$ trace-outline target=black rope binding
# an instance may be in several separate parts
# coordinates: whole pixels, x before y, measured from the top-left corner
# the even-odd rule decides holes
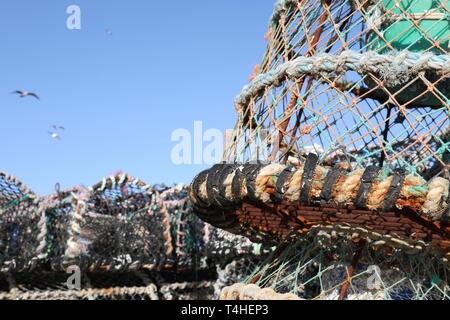
[[[361,184],[356,198],[354,202],[354,205],[359,208],[366,209],[366,204],[368,195],[371,189],[373,183],[378,176],[380,171],[380,168],[375,166],[370,166],[368,167],[367,167],[361,179]]]
[[[211,168],[206,181],[206,192],[208,197],[209,203],[218,202],[219,205],[221,205],[221,201],[220,200],[218,201],[215,196],[218,192],[219,185],[218,176],[219,178],[219,173],[223,168],[223,164],[216,164]]]
[[[308,204],[310,200],[310,193],[312,185],[313,178],[315,170],[318,164],[319,158],[316,154],[310,153],[307,157],[306,162],[305,160],[304,170],[301,182],[300,198],[300,202],[302,202]]]
[[[381,208],[381,211],[386,212],[390,211],[394,208],[396,201],[397,201],[403,187],[404,182],[406,174],[406,171],[403,169],[395,169],[393,173],[393,179],[390,187],[387,194],[384,202]]]
[[[276,186],[276,190],[275,199],[281,202],[284,198],[285,190],[285,184],[291,179],[295,172],[293,169],[294,167],[289,166],[284,169],[280,174],[277,180]]]
[[[219,184],[219,188],[218,195],[227,206],[232,206],[234,203],[235,198],[234,200],[233,194],[230,202],[230,200],[226,198],[226,190],[225,181],[230,174],[235,170],[237,166],[232,164],[230,165],[224,165],[223,169],[219,172],[219,176],[218,178]]]
[[[324,185],[320,195],[321,199],[327,203],[328,203],[331,198],[332,194],[333,187],[344,172],[345,170],[341,168],[334,168],[330,169],[326,177]]]
[[[228,208],[233,207],[234,203],[226,198],[226,192],[224,182],[229,173],[234,169],[234,166],[225,164],[217,164],[211,169],[207,179],[207,192],[210,203],[217,203],[220,207],[224,208]]]
[[[255,188],[256,190],[255,184],[257,176],[262,167],[260,164],[251,164],[246,166],[242,172],[242,174],[245,178],[246,181],[247,195],[248,198],[254,200],[258,200],[255,194]]]
[[[196,178],[193,181],[193,182],[191,186],[193,191],[193,195],[194,195],[199,204],[205,207],[209,206],[209,202],[208,199],[202,199],[200,196],[200,187],[202,183],[206,180],[208,176],[209,170],[205,170],[198,174]]]
[[[208,199],[203,199],[200,195],[200,187],[205,181],[208,185],[208,178],[213,176],[210,169],[202,172],[195,178],[192,185],[193,193],[197,200],[199,204],[193,206],[196,215],[200,218],[206,222],[211,224],[217,227],[225,229],[233,227],[237,224],[236,217],[230,215],[226,215],[221,208],[214,203],[215,197],[210,198],[211,194],[207,186]],[[210,186],[215,183],[210,179]],[[218,166],[214,168],[217,170]]]
[[[242,198],[242,188],[243,180],[242,167],[238,167],[236,170],[235,174],[232,181],[232,192],[234,201],[237,202],[241,200]]]

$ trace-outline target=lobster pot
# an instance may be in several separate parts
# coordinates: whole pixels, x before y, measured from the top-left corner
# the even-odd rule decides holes
[[[365,259],[368,266],[379,263],[371,256],[374,252],[382,254],[378,261],[389,261],[385,269],[398,268],[403,272],[399,277],[412,271],[400,261],[417,258],[413,265],[425,275],[415,275],[414,281],[421,283],[432,276],[443,280],[437,290],[448,297],[448,278],[440,273],[448,269],[450,258],[450,167],[449,77],[450,73],[448,1],[390,0],[371,1],[367,0],[278,0],[270,20],[266,53],[235,100],[237,122],[232,133],[227,135],[223,162],[198,174],[192,182],[190,195],[196,214],[206,222],[224,230],[247,237],[254,242],[278,246],[277,252],[251,280],[268,287],[270,275],[288,284],[296,284],[287,289],[280,287],[282,293],[293,293],[305,298],[319,298],[337,286],[339,297],[364,295],[326,279],[324,269],[335,268],[346,271],[349,263],[356,277],[366,272],[356,264]],[[282,261],[295,240],[303,240],[304,247],[311,246],[319,233],[335,241],[299,254],[306,264]],[[290,268],[296,266],[299,275],[305,271],[304,282],[318,285],[303,292],[291,276]],[[356,244],[355,249],[343,244],[341,253],[334,244],[340,239]],[[316,260],[306,255],[313,251],[322,257],[328,249],[327,260]],[[317,275],[307,273],[303,266],[318,267]],[[420,297],[420,290],[415,287],[410,290],[415,298]],[[392,292],[388,289],[381,297],[387,300]],[[270,266],[279,264],[283,265],[276,271]],[[423,260],[431,263],[433,267],[423,266]]]
[[[66,205],[49,212],[52,222],[51,240],[49,246],[52,250],[51,259],[56,269],[75,265],[90,271],[99,270],[121,270],[152,269],[168,267],[173,265],[173,248],[170,235],[170,219],[164,208],[160,207],[156,201],[154,191],[144,183],[127,175],[121,175],[106,179],[89,190],[82,190],[78,193],[74,193],[65,201]]]
[[[392,104],[435,107],[446,107],[449,95],[447,68],[423,67],[425,57],[436,56],[445,61],[449,50],[449,36],[450,30],[449,19],[449,1],[442,0],[357,0],[323,1],[319,3],[312,1],[280,0],[270,21],[268,37],[269,43],[266,55],[258,66],[256,73],[266,73],[287,62],[301,56],[314,56],[321,53],[333,53],[338,60],[346,50],[361,53],[373,52],[379,54],[396,53],[400,56],[403,51],[417,54],[416,59],[421,58],[418,62],[409,60],[404,57],[398,60],[406,59],[407,63],[397,65],[397,72],[374,70],[369,73],[374,77],[365,83],[370,88],[374,88],[377,84],[382,83],[385,98],[395,100]]]
[[[272,79],[270,85],[263,87],[256,97],[241,100],[247,106],[241,115],[234,139],[227,149],[225,157],[228,162],[244,162],[254,160],[275,160],[285,162],[303,157],[310,153],[318,154],[323,161],[331,165],[339,163],[355,168],[364,168],[371,165],[384,166],[392,169],[405,168],[409,173],[422,175],[426,178],[431,178],[445,169],[449,159],[449,120],[447,108],[422,107],[418,108],[407,108],[392,104],[392,100],[386,100],[386,89],[379,83],[370,89],[365,86],[365,82],[371,82],[374,74],[362,74],[358,80],[352,81],[351,73],[357,68],[351,67],[339,74],[325,76],[319,79],[313,78],[313,65],[319,60],[323,61],[323,72],[329,66],[336,66],[340,63],[331,55],[301,59],[302,66],[297,68],[295,64],[290,75],[284,74]],[[249,113],[254,115],[250,120],[245,115]],[[308,83],[308,87],[300,87],[303,83]],[[300,68],[306,71],[297,72]]]
[[[38,197],[31,193],[17,180],[9,176],[1,181],[2,189],[0,193],[2,204],[0,211],[0,257],[3,271],[19,271],[27,269],[48,270],[49,265],[53,271],[63,271],[75,266],[90,272],[102,271],[121,272],[137,270],[175,270],[188,273],[193,270],[213,268],[216,263],[228,262],[238,256],[244,255],[252,245],[243,238],[237,238],[203,223],[192,211],[187,194],[189,188],[180,186],[169,188],[150,187],[141,181],[126,174],[119,174],[108,178],[90,188],[76,187],[44,197]]]
[[[268,46],[261,63],[257,65],[249,83],[235,99],[238,120],[233,134],[229,136],[224,161],[239,162],[275,160],[286,163],[291,155],[294,159],[311,152],[321,155],[321,159],[335,164],[338,158],[358,167],[373,164],[395,168],[402,167],[414,174],[424,174],[427,179],[440,173],[448,162],[448,81],[450,66],[448,51],[448,1],[355,1],[343,0],[339,1],[278,1],[267,32]]]
[[[35,267],[37,260],[37,252],[39,245],[39,235],[41,234],[40,219],[35,204],[35,195],[17,179],[4,173],[0,173],[0,270],[4,272],[23,271]]]

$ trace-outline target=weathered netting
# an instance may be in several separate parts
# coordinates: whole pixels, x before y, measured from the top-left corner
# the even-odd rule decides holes
[[[319,153],[322,160],[331,162],[346,161],[354,167],[364,168],[372,164],[392,168],[402,167],[415,174],[419,173],[426,177],[434,177],[447,167],[448,149],[448,75],[450,64],[448,55],[449,33],[449,1],[398,0],[370,1],[342,0],[338,1],[299,0],[295,1],[279,1],[270,22],[271,26],[267,35],[269,44],[263,60],[257,67],[251,81],[236,98],[235,104],[239,117],[234,133],[230,136],[225,158],[232,161],[266,160],[270,158],[285,162],[290,154],[295,157],[311,152]]]
[[[405,255],[403,250],[398,249],[387,253],[380,250],[374,250],[364,242],[359,242],[352,238],[351,234],[344,237],[337,229],[331,233],[324,230],[312,232],[288,246],[277,255],[268,257],[246,281],[265,287],[271,288],[280,293],[291,293],[305,299],[335,300],[345,298],[351,300],[432,300],[450,299],[450,284],[448,280],[448,265],[440,261],[432,254],[428,252],[415,255]],[[342,296],[342,287],[347,287],[345,296]],[[357,251],[357,260],[354,259]]]
[[[37,196],[19,181],[9,175],[0,172],[0,299],[211,299],[219,296],[221,288],[233,281],[242,281],[250,271],[248,267],[256,257],[252,244],[248,239],[235,236],[204,223],[193,214],[187,196],[187,187],[151,186],[126,174],[118,173],[89,188],[76,187],[44,197]],[[66,282],[71,274],[65,272],[75,266],[81,270],[81,286],[79,290],[69,289]],[[236,267],[235,261],[242,263],[248,268],[243,271],[244,267]],[[257,254],[264,253],[265,248]]]
[[[81,289],[68,289],[66,284],[68,273],[47,272],[0,274],[0,300],[189,300],[198,299],[205,300],[214,298],[214,291],[215,277],[212,272],[201,277],[209,280],[194,279],[191,275],[181,274],[179,278],[184,278],[185,282],[177,282],[173,275],[155,272],[141,271],[133,272],[113,272],[83,273]]]
[[[450,62],[450,2],[441,0],[281,0],[276,3],[267,35],[268,45],[263,60],[255,68],[249,83],[235,99],[238,120],[233,132],[227,134],[227,145],[222,164],[200,173],[193,181],[190,196],[199,217],[216,226],[256,241],[284,246],[247,280],[251,283],[270,287],[281,293],[292,293],[308,299],[358,298],[363,299],[448,299],[450,244],[450,174],[449,170],[450,150],[449,86]],[[370,291],[367,285],[367,267],[380,267],[382,290]],[[318,246],[316,239],[330,236],[334,240]]]
[[[39,216],[36,205],[36,195],[33,193],[17,179],[5,173],[0,173],[0,255],[0,266],[7,270],[11,270],[32,265],[36,262],[35,249],[38,245],[37,235],[39,234],[39,228],[38,226]],[[21,226],[29,226],[29,230],[24,230]]]

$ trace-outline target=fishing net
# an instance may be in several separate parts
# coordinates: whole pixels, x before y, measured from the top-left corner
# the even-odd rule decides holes
[[[186,186],[167,187],[162,185],[150,186],[138,179],[120,172],[89,188],[76,187],[61,191],[58,187],[56,193],[45,197],[38,197],[18,180],[7,174],[0,173],[0,299],[62,299],[89,300],[142,299],[146,300],[165,299],[175,300],[210,299],[218,296],[221,290],[228,282],[219,281],[218,270],[221,276],[232,282],[241,281],[250,271],[251,261],[257,257],[251,242],[246,238],[235,236],[204,223],[194,215],[187,196],[188,190]],[[80,280],[78,288],[71,288],[68,283],[69,276],[78,269]],[[270,249],[258,247],[258,255]],[[234,260],[240,261],[241,265],[236,268]]]
[[[8,271],[16,269],[24,269],[32,266],[35,262],[35,249],[38,245],[37,240],[39,232],[38,222],[39,218],[38,211],[35,202],[36,196],[25,186],[17,179],[5,173],[0,173],[0,270],[4,271]]]
[[[249,282],[265,287],[272,288],[279,293],[291,293],[305,299],[336,300],[345,298],[351,300],[438,300],[450,298],[450,285],[448,281],[448,265],[440,261],[430,253],[425,253],[418,255],[405,255],[403,251],[398,249],[388,253],[373,249],[364,243],[356,242],[351,239],[323,232],[316,232],[288,246],[276,256],[271,256],[259,265],[251,276],[245,279]],[[358,252],[356,260],[354,252]],[[346,288],[343,294],[342,288]]]
[[[281,253],[287,260],[274,256],[265,264],[275,266],[259,270],[256,276],[247,280],[262,286],[270,286],[282,293],[292,293],[308,299],[358,298],[377,299],[448,299],[448,264],[450,256],[449,163],[449,77],[450,9],[448,1],[422,0],[281,0],[276,3],[266,37],[268,44],[263,59],[255,68],[249,83],[235,99],[238,120],[233,131],[226,135],[227,144],[222,163],[199,174],[192,183],[190,196],[199,217],[217,227],[248,237],[253,241],[277,245],[291,243]],[[371,291],[364,284],[375,267],[381,273],[383,289]],[[315,237],[319,234],[335,235],[335,241],[318,247]],[[354,248],[357,243],[361,247],[360,252]]]
[[[54,246],[61,250],[60,254],[51,258],[52,262],[65,266],[76,265],[89,270],[104,269],[122,270],[127,269],[149,269],[169,267],[174,263],[172,255],[173,251],[170,235],[170,218],[167,207],[164,203],[164,198],[160,198],[160,203],[156,202],[156,191],[138,180],[127,175],[120,175],[103,180],[100,184],[91,187],[91,192],[80,192],[72,195],[70,200],[71,210],[69,214],[52,216],[55,220],[52,225],[61,228],[56,232],[59,236]],[[179,203],[178,210],[183,210],[183,204]]]
[[[353,167],[365,167],[372,165],[406,168],[409,172],[431,178],[439,174],[447,167],[448,149],[448,85],[449,5],[447,1],[392,1],[281,1],[277,3],[267,36],[269,44],[263,60],[257,67],[251,81],[237,97],[235,103],[239,118],[225,155],[227,160],[235,161],[264,160],[270,159],[286,162],[291,155],[295,157],[312,152],[320,154],[322,160],[331,162],[346,161]]]

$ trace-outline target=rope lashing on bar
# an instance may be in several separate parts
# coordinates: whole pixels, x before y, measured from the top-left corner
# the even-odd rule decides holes
[[[232,165],[222,164],[222,171],[214,166],[214,172],[226,172],[230,175],[223,180],[236,182],[224,196],[228,202],[234,202],[234,207],[221,207],[221,203],[208,198],[207,193],[197,192],[203,189],[209,179],[214,179],[212,171],[206,171],[200,174],[201,180],[194,179],[190,192],[190,197],[196,214],[206,222],[232,233],[247,237],[253,241],[272,245],[321,231],[338,234],[353,239],[363,239],[375,247],[404,249],[407,254],[416,254],[430,247],[438,248],[439,254],[447,252],[446,262],[450,257],[450,228],[446,227],[449,211],[448,202],[450,181],[437,176],[428,182],[401,169],[389,170],[385,168],[370,167],[366,169],[344,170],[338,166],[330,167],[321,165],[316,156],[309,156],[297,165],[265,164]]]
[[[327,73],[342,74],[348,71],[354,71],[363,76],[372,73],[380,74],[386,86],[395,86],[404,83],[409,80],[411,76],[416,75],[421,72],[430,71],[443,75],[447,75],[450,71],[450,55],[436,55],[432,53],[416,53],[405,51],[381,54],[371,51],[363,53],[347,50],[338,55],[332,54],[319,54],[310,57],[302,56],[287,62],[266,73],[257,75],[254,80],[244,87],[242,91],[235,99],[235,105],[245,106],[249,102],[251,98],[256,98],[260,96],[265,88],[272,86],[280,87],[285,79],[295,80],[305,75],[316,77],[323,73]]]
[[[306,204],[311,203],[327,203],[341,208],[350,206],[377,211],[388,211],[394,209],[411,209],[422,215],[433,219],[438,218],[440,213],[448,207],[449,197],[448,189],[450,184],[449,180],[437,176],[428,182],[417,176],[398,170],[391,172],[373,166],[366,169],[360,169],[349,171],[318,165],[316,156],[308,156],[307,160],[303,162],[297,167],[287,167],[279,164],[261,165],[251,164],[245,165],[243,169],[232,170],[229,165],[223,164],[221,169],[228,173],[225,181],[233,179],[234,185],[231,192],[226,191],[222,196],[229,203],[239,204],[244,198],[265,203],[270,203],[276,200],[299,201]],[[216,166],[213,171],[206,171],[202,173],[194,180],[191,190],[191,199],[196,207],[205,209],[210,208],[223,209],[222,202],[209,198],[207,193],[200,191],[206,189],[207,180],[213,179],[218,170]],[[225,185],[225,190],[231,187]],[[205,203],[209,204],[206,208]]]
[[[333,188],[340,177],[344,174],[345,170],[341,168],[331,168],[328,172],[326,178],[323,188],[321,192],[320,196],[324,203],[326,203],[330,201],[332,194]]]
[[[309,203],[312,184],[317,164],[318,164],[319,158],[316,154],[315,154],[310,153],[307,157],[304,166],[303,174],[301,182],[300,195],[300,201],[304,203]]]
[[[371,191],[372,185],[375,180],[378,176],[380,171],[380,168],[374,166],[370,166],[368,167],[367,167],[362,177],[361,178],[361,185],[360,185],[358,193],[355,200],[354,201],[355,206],[357,207],[367,209],[366,204],[369,193]]]

